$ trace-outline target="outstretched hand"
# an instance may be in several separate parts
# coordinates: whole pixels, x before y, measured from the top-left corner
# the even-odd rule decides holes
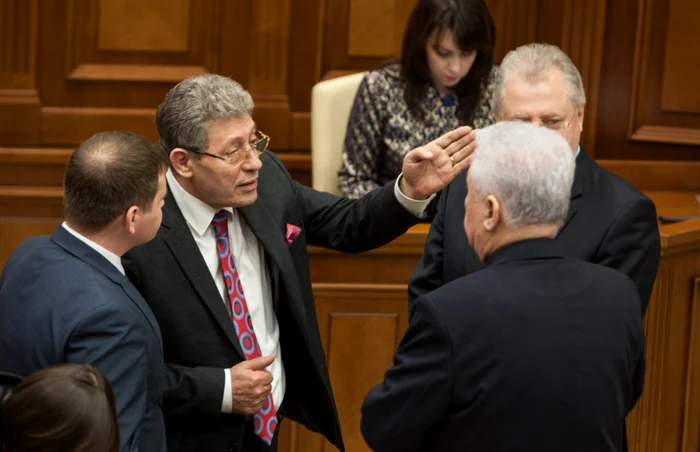
[[[471,161],[471,156],[475,148],[475,140],[478,129],[473,129],[468,126],[463,126],[447,133],[424,146],[416,148],[407,153],[404,158],[402,171],[403,176],[400,182],[401,192],[408,197],[414,199],[425,199],[443,188],[468,167]]]

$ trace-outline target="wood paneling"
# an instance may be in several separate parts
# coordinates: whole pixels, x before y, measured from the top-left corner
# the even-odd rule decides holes
[[[698,424],[700,417],[700,404],[698,400],[698,374],[697,337],[700,326],[698,314],[698,276],[700,272],[700,219],[692,222],[682,223],[662,227],[662,259],[645,321],[646,345],[646,376],[643,396],[629,417],[628,426],[630,450],[636,452],[669,451],[697,452]]]
[[[689,340],[688,367],[686,379],[686,393],[683,434],[682,441],[682,450],[687,451],[700,451],[700,277],[696,276],[694,278],[693,290],[691,299],[690,330]]]
[[[399,54],[401,49],[403,32],[413,6],[411,2],[400,0],[349,0],[348,35],[347,39],[348,45],[346,51],[348,56],[355,57],[371,57],[388,58]]]
[[[700,99],[692,77],[698,72],[697,46],[692,46],[700,37],[700,27],[687,25],[700,15],[700,4],[692,1],[621,0],[608,3],[604,47],[596,136],[596,157],[624,159],[677,160],[700,160],[700,108],[696,108]]]
[[[100,0],[98,12],[98,37],[97,42],[99,50],[132,51],[180,52],[188,50],[189,38],[189,0],[152,0],[145,2],[138,0]]]
[[[39,132],[39,99],[35,81],[37,62],[37,36],[38,0],[0,0],[0,139],[2,145],[19,145],[36,143]]]
[[[699,8],[697,2],[693,0],[670,0],[669,24],[668,33],[665,45],[664,75],[662,85],[662,96],[661,107],[662,111],[675,112],[683,112],[696,114],[700,113],[700,86],[697,82],[700,78],[700,33],[697,29]]]
[[[346,450],[350,452],[369,451],[359,430],[361,404],[368,390],[382,381],[385,371],[391,366],[393,356],[407,326],[406,292],[405,285],[326,283],[314,283],[314,294],[319,325],[342,427]],[[337,450],[323,438],[294,423],[286,425],[290,432],[289,451],[328,452]]]
[[[230,76],[250,90],[256,103],[255,120],[272,139],[271,145],[297,181],[310,185],[310,93],[314,84],[324,78],[369,69],[399,54],[401,35],[414,0],[150,0],[0,0],[0,268],[16,245],[29,236],[52,231],[62,218],[61,187],[64,166],[71,149],[90,135],[101,130],[124,129],[156,138],[153,115],[168,89],[183,78],[210,71]],[[700,92],[698,87],[700,52],[699,4],[694,0],[487,0],[497,25],[496,62],[511,48],[533,41],[555,43],[568,53],[582,74],[588,100],[582,142],[590,155],[652,196],[662,215],[690,215],[695,211],[694,194],[700,191],[700,156]],[[349,452],[366,449],[358,431],[359,404],[366,390],[380,379],[406,326],[405,285],[421,254],[428,226],[422,224],[383,248],[352,256],[309,247],[320,325]],[[700,273],[695,222],[664,226],[664,258],[647,319],[649,372],[648,389],[629,423],[633,451],[698,451],[700,420],[698,281]],[[281,451],[331,451],[330,444],[287,420],[282,425]]]

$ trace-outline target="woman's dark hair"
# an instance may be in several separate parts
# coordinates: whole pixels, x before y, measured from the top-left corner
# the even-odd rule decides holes
[[[113,392],[109,383],[101,372],[92,366],[83,364],[61,364],[36,371],[28,376],[18,384],[3,405],[3,428],[7,451],[20,452],[119,452],[119,433]]]
[[[457,46],[464,52],[476,51],[477,55],[474,63],[468,74],[456,85],[455,92],[458,102],[457,116],[461,124],[472,124],[475,110],[481,98],[482,85],[488,80],[493,66],[493,54],[495,43],[495,25],[489,9],[483,0],[418,0],[411,14],[404,34],[401,55],[401,77],[406,83],[405,100],[411,112],[419,117],[424,116],[420,105],[426,96],[427,89],[432,80],[425,49],[432,32],[437,31],[438,35],[448,30],[454,34]]]

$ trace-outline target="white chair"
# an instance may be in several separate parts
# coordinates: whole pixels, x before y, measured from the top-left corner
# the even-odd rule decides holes
[[[315,84],[312,90],[311,123],[312,187],[317,190],[335,194],[339,194],[337,178],[342,159],[342,151],[349,115],[355,95],[365,72],[360,72],[323,81]]]

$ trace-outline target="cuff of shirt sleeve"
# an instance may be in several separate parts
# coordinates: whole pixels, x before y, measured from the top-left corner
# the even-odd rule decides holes
[[[394,191],[397,201],[407,210],[419,218],[425,218],[426,214],[426,209],[435,196],[435,194],[424,200],[416,200],[408,197],[402,193],[399,187],[400,181],[403,176],[400,174],[397,178],[394,187]]]
[[[231,378],[230,369],[224,369],[225,375],[224,393],[223,394],[221,410],[222,413],[232,413],[232,401]]]

